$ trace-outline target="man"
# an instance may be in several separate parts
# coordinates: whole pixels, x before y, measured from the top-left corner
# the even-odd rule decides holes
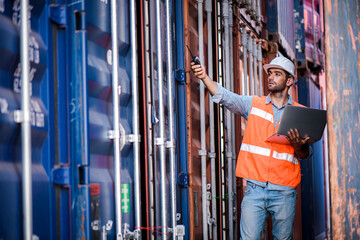
[[[294,82],[295,76],[295,65],[288,59],[281,56],[272,60],[270,64],[263,65],[268,75],[268,88],[270,95],[262,97],[238,95],[227,90],[209,78],[203,66],[192,63],[192,70],[197,78],[201,79],[212,95],[212,101],[222,104],[234,113],[242,115],[247,120],[247,124],[239,155],[237,161],[236,176],[248,180],[241,206],[241,219],[240,223],[241,239],[261,239],[266,219],[271,215],[272,219],[274,239],[292,239],[297,192],[296,187],[301,181],[300,165],[298,160],[307,159],[311,154],[311,149],[307,144],[309,138],[301,139],[297,130],[290,130],[287,137],[291,145],[265,142],[267,138],[277,131],[282,113],[286,105],[300,105],[292,100],[287,91]]]

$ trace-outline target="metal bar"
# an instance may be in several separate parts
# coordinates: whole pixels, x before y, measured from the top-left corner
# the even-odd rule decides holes
[[[137,35],[136,24],[136,4],[135,0],[130,0],[130,31],[131,51],[131,55],[132,63],[131,67],[132,97],[132,104],[133,110],[132,114],[133,126],[133,133],[135,137],[135,140],[133,144],[134,164],[134,174],[135,196],[135,226],[141,228],[141,189],[140,184],[141,180],[140,177],[140,157],[139,126],[139,114],[138,83],[138,78],[137,71],[138,73],[137,64],[137,40],[136,33]],[[140,233],[140,229],[134,231],[137,231]]]
[[[259,96],[262,96],[264,91],[263,88],[263,82],[262,75],[263,71],[262,64],[262,54],[261,41],[260,39],[258,46],[257,55],[258,53],[258,63],[259,79]]]
[[[253,40],[250,34],[248,38],[248,42],[249,60],[249,67],[250,85],[250,89],[251,95],[254,95],[254,86],[253,69]]]
[[[257,21],[260,26],[261,26],[261,11],[260,4],[260,0],[257,0],[257,4],[256,2],[257,8]]]
[[[233,198],[232,197],[233,207],[232,212],[230,212],[232,220],[231,225],[232,223],[233,233],[233,239],[237,239],[237,228],[235,224],[236,222],[234,216],[236,216],[236,209],[237,203],[236,205],[237,200],[236,195],[236,174],[235,176],[234,171],[236,164],[235,143],[235,115],[231,113],[231,129],[232,129],[231,133],[232,143],[231,147],[232,157],[232,192],[230,193]],[[229,65],[230,63],[230,75],[231,91],[233,92],[235,91],[234,84],[234,65],[233,36],[233,12],[232,1],[229,1],[229,40],[230,44],[229,48],[230,58]]]
[[[219,180],[220,192],[221,197],[226,194],[225,191],[226,191],[225,187],[226,183],[225,174],[225,151],[224,116],[224,109],[221,105],[219,108],[219,124],[220,154],[219,174],[220,178]],[[216,6],[216,14],[217,20],[216,18],[217,40],[217,52],[218,60],[217,58],[218,68],[218,80],[220,85],[224,86],[223,77],[223,52],[222,29],[222,25],[221,10],[222,8],[220,0],[218,0]],[[221,219],[220,217],[221,234],[220,238],[225,239],[227,234],[226,219],[226,204],[224,199],[221,199],[220,209]]]
[[[328,136],[329,130],[328,132],[328,127],[327,125],[324,131],[323,141],[324,147],[324,162],[325,184],[325,194],[326,204],[325,202],[326,208],[326,238],[328,239],[332,239],[331,230],[331,217],[330,200],[331,202],[330,193],[330,177],[329,162],[330,164],[329,157],[329,147],[328,142],[329,144]],[[320,8],[319,13],[320,11],[321,27],[321,32],[324,28],[325,14],[324,9],[325,5],[323,0],[320,0]],[[322,109],[326,109],[327,102],[326,97],[326,95],[324,100],[323,98],[322,105]],[[323,64],[324,70],[325,73],[327,71],[326,66],[324,66],[325,62],[324,60]],[[325,56],[322,56],[323,59],[325,59]],[[325,88],[328,88],[327,87],[325,83]]]
[[[191,93],[190,62],[191,60],[189,51],[185,51],[185,62],[186,84],[186,113],[187,129],[190,129],[187,133],[187,141],[188,153],[187,157],[188,161],[188,174],[189,196],[189,227],[190,231],[189,234],[191,239],[195,239],[195,234],[194,203],[193,176],[193,161],[192,140],[192,112]],[[185,45],[190,45],[190,33],[189,28],[190,30],[189,15],[189,0],[183,0],[183,4],[184,8],[183,10],[184,16],[184,27]]]
[[[208,221],[207,216],[208,218],[207,211],[207,189],[206,166],[206,134],[205,123],[206,125],[205,116],[205,92],[204,83],[201,81],[199,81],[200,87],[200,123],[201,145],[201,150],[198,152],[201,157],[201,164],[202,198],[202,211],[203,223],[202,221],[203,227],[203,239],[206,240],[208,239]],[[204,56],[203,23],[203,0],[197,0],[198,12],[198,24],[199,46],[199,54],[200,62],[204,63]]]
[[[148,172],[147,170],[148,178],[147,182],[148,186],[148,207],[149,215],[148,213],[149,223],[149,227],[155,227],[154,198],[154,172],[153,168],[154,164],[153,153],[153,143],[152,120],[152,108],[151,81],[150,58],[150,32],[149,25],[150,27],[149,8],[149,0],[143,0],[144,12],[144,45],[145,49],[144,53],[145,57],[145,72],[146,92],[146,96],[147,128],[147,144]],[[148,234],[148,239],[154,239],[154,234]]]
[[[210,231],[212,231],[212,239],[217,240],[218,236],[217,235],[217,228],[216,224],[217,220],[216,203],[216,175],[215,160],[216,156],[215,149],[215,138],[214,115],[214,104],[209,97],[209,123],[210,145],[210,150],[209,155],[210,161],[211,183],[211,214],[213,221]],[[208,74],[211,79],[213,79],[213,54],[212,31],[212,0],[205,0],[205,10],[207,14],[207,39],[208,43],[207,47],[208,59]]]
[[[241,29],[241,43],[243,47],[243,64],[244,70],[243,72],[244,76],[242,86],[242,94],[245,95],[249,94],[248,77],[247,68],[247,44],[247,37],[246,28],[244,27],[242,28]]]
[[[227,170],[227,184],[228,190],[227,188],[228,196],[228,229],[229,239],[233,239],[233,199],[232,195],[233,187],[233,180],[232,173],[233,175],[232,158],[232,121],[231,112],[226,108],[226,128],[227,144],[226,148]],[[229,28],[229,1],[225,0],[223,3],[223,11],[225,42],[225,82],[227,90],[231,90],[230,64]]]
[[[314,0],[312,0],[312,16],[313,32],[313,55],[312,53],[313,61],[313,62],[316,67],[317,57],[317,50],[316,39],[317,41],[316,32],[316,25],[314,13],[315,13],[314,4]]]
[[[177,13],[175,16],[176,22],[175,28],[176,32],[175,35],[177,39],[181,39],[181,41],[176,41],[176,66],[175,68],[179,71],[184,71],[182,75],[183,79],[180,78],[181,81],[177,81],[176,87],[177,91],[177,101],[178,119],[179,133],[177,145],[178,149],[179,149],[178,158],[180,162],[179,165],[179,169],[180,173],[188,173],[188,155],[187,136],[188,132],[187,127],[187,119],[183,116],[187,116],[186,111],[187,107],[186,89],[185,78],[186,80],[185,66],[185,60],[186,56],[185,51],[185,41],[189,38],[185,38],[185,32],[184,27],[185,23],[184,10],[184,5],[183,0],[175,0],[175,6]],[[189,198],[189,188],[184,186],[178,189],[181,197],[181,220],[185,227],[185,232],[186,234],[184,239],[186,240],[190,238],[190,230],[189,217],[190,213]],[[190,61],[186,63],[189,64]]]
[[[172,27],[171,20],[171,11],[170,0],[165,0],[166,10],[166,37],[167,59],[167,80],[168,102],[169,110],[168,108],[169,123],[168,121],[169,129],[169,138],[170,144],[169,148],[170,154],[169,152],[170,162],[170,187],[171,209],[171,221],[173,233],[171,239],[176,240],[176,173],[175,152],[174,119],[174,112],[173,89],[173,71],[172,44],[171,25]]]
[[[163,70],[161,36],[161,11],[160,13],[161,7],[161,0],[156,0],[155,9],[156,7],[156,37],[157,59],[158,86],[159,102],[159,138],[163,140],[165,139],[164,130],[165,126],[164,117],[164,112],[163,89]],[[164,140],[159,143],[160,157],[160,177],[161,213],[161,222],[162,226],[167,226],[167,217],[166,184],[166,160]],[[165,227],[161,229],[166,239],[167,230]]]
[[[225,155],[224,126],[224,109],[221,105],[219,108],[219,126],[220,152],[219,173],[220,179],[219,177],[220,194],[221,196],[225,195],[225,191],[226,191],[225,187],[226,183],[225,178],[225,158],[224,153]],[[218,77],[218,81],[220,85],[224,86],[223,79],[223,52],[222,29],[222,23],[221,10],[222,8],[220,0],[217,0],[216,7],[216,24],[217,34],[216,32],[217,38],[217,52],[218,60],[217,58]],[[227,228],[226,227],[226,205],[225,201],[221,198],[220,211],[221,216],[220,221],[221,232],[220,239],[226,239]]]
[[[258,88],[257,71],[258,67],[257,66],[257,50],[256,39],[253,39],[253,60],[254,68],[253,66],[254,76],[254,91],[255,95],[258,95]]]
[[[224,109],[221,105],[219,108],[219,137],[220,145],[219,149],[220,155],[219,154],[220,159],[219,164],[219,178],[220,194],[221,196],[225,195],[225,190],[226,192],[225,185],[226,185],[225,178],[225,152],[224,129]],[[221,10],[222,8],[220,0],[217,0],[216,5],[216,25],[217,55],[218,59],[217,60],[217,65],[219,84],[224,86],[223,77],[223,52],[222,29],[222,25]],[[226,239],[226,230],[227,232],[226,223],[226,204],[224,200],[220,198],[220,220],[219,218],[221,232],[219,238]]]
[[[116,231],[117,239],[121,240],[123,238],[122,233],[122,219],[121,190],[121,169],[120,146],[120,134],[119,117],[119,87],[118,76],[119,78],[118,69],[118,60],[117,29],[117,11],[116,0],[111,0],[111,33],[112,55],[112,82],[113,104],[113,110],[114,140],[114,155],[115,181],[114,185],[115,189],[115,203],[116,225]]]
[[[21,11],[20,24],[20,46],[21,76],[21,109],[23,117],[21,124],[22,157],[22,191],[23,221],[23,235],[24,239],[28,240],[32,239],[33,231],[32,197],[32,169],[31,146],[31,128],[30,105],[30,94],[29,71],[30,66],[29,59],[29,52],[28,48],[29,44],[28,15],[28,8],[29,10],[28,0],[21,0],[20,13]]]

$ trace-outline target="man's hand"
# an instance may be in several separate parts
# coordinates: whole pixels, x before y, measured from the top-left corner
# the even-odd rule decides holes
[[[193,62],[191,62],[191,67],[193,72],[196,77],[202,80],[204,80],[207,76],[207,74],[205,70],[205,67],[201,65],[195,65],[195,63]]]
[[[201,79],[211,94],[214,95],[217,91],[218,87],[216,83],[211,79],[210,79],[205,70],[205,67],[202,65],[197,65],[193,62],[191,62],[191,67],[194,74],[197,78]]]
[[[294,148],[296,155],[298,158],[303,159],[307,158],[309,154],[309,148],[307,144],[307,143],[310,138],[309,137],[303,138],[305,139],[300,138],[299,132],[296,128],[295,131],[292,129],[290,129],[290,131],[288,133],[287,139]]]

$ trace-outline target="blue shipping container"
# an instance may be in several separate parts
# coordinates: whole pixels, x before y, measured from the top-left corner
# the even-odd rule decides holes
[[[22,218],[22,206],[21,143],[20,124],[16,123],[14,117],[15,111],[21,110],[21,80],[20,49],[19,45],[20,39],[19,31],[20,17],[20,1],[2,1],[0,5],[0,53],[2,57],[0,61],[0,100],[1,104],[0,125],[0,190],[2,194],[0,201],[1,210],[0,219],[0,239],[22,239],[23,235]],[[33,234],[41,239],[46,239],[54,235],[54,221],[52,217],[54,212],[53,197],[50,181],[50,165],[53,160],[50,153],[49,131],[51,127],[49,123],[49,95],[52,91],[49,82],[49,74],[51,66],[51,53],[52,49],[47,38],[47,9],[44,1],[29,1],[29,52],[30,68],[29,72],[30,86],[31,133],[32,171]]]

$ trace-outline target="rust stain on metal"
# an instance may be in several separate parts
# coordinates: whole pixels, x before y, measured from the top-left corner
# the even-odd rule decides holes
[[[331,14],[332,10],[331,0],[325,0],[324,6],[325,5],[326,6],[325,10],[327,10],[327,14]]]
[[[352,26],[349,21],[348,25],[349,33],[351,38],[352,46],[353,50],[356,51],[356,46],[354,34]]]
[[[357,191],[357,189],[355,188],[349,188],[348,190],[350,194],[356,193]]]
[[[358,54],[357,65],[357,69],[360,69],[360,51],[359,49]],[[358,77],[359,77],[360,80],[360,72]],[[360,26],[360,25],[359,24],[359,26]],[[359,33],[360,33],[360,32],[359,31]]]
[[[343,92],[343,96],[348,96],[352,94],[352,90],[350,89],[344,89]],[[344,78],[346,78],[345,75]]]
[[[353,196],[349,197],[349,204],[347,204],[348,208],[347,210],[349,214],[348,218],[352,220],[353,221],[352,224],[348,224],[350,225],[350,233],[351,234],[347,233],[348,236],[360,236],[359,233],[360,233],[359,229],[360,224],[359,215],[359,211],[358,211],[360,204],[359,202],[354,202],[357,190],[355,189],[354,189],[353,193],[348,194]]]

